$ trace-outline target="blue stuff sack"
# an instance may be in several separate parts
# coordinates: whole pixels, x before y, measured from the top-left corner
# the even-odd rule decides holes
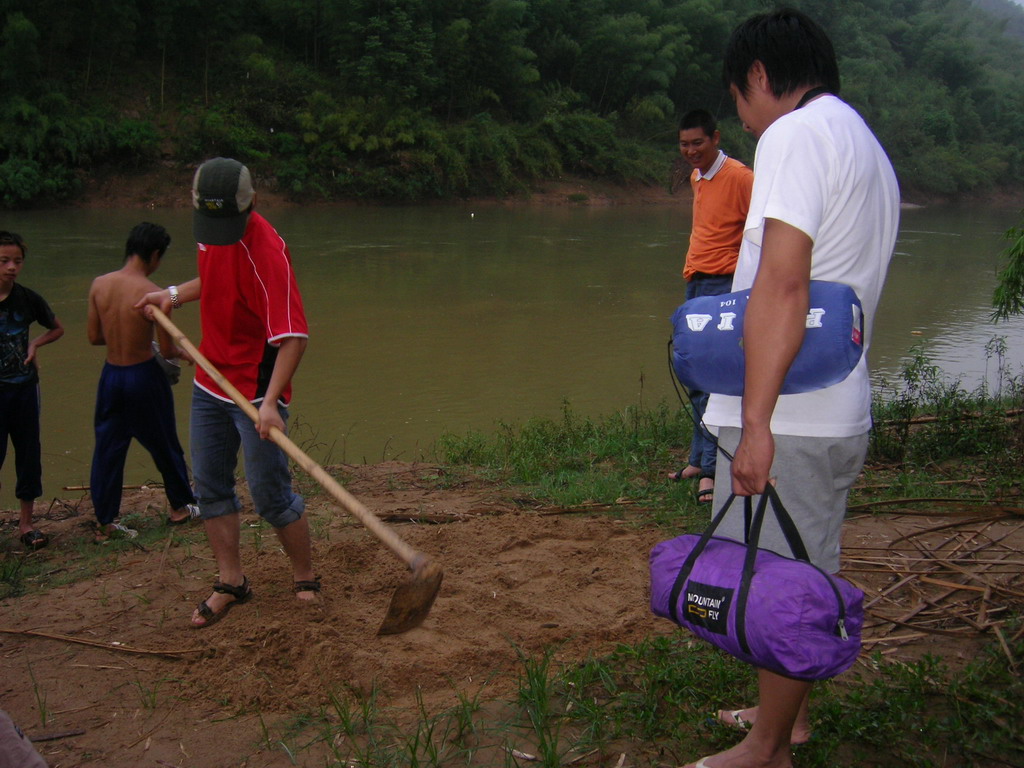
[[[841,578],[827,573],[808,561],[806,550],[791,518],[782,506],[774,487],[768,486],[749,525],[749,544],[712,535],[736,497],[731,495],[704,534],[687,534],[657,544],[650,553],[651,609],[657,615],[669,619],[744,662],[796,679],[810,681],[831,678],[850,668],[860,653],[863,618],[863,592]],[[756,547],[769,498],[781,528],[797,558],[790,558]],[[746,497],[748,519],[751,497]]]
[[[678,379],[687,389],[741,397],[744,386],[745,358],[742,346],[744,316],[750,289],[721,295],[696,297],[682,304],[672,316],[672,365]],[[843,381],[857,365],[863,353],[864,328],[863,312],[859,298],[851,287],[839,283],[811,280],[809,309],[803,343],[784,380],[781,394],[798,394],[828,387]]]

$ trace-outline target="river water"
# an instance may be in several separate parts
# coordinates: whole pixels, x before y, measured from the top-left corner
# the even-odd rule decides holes
[[[369,462],[426,457],[443,432],[492,431],[500,423],[557,415],[566,402],[578,413],[598,417],[641,402],[675,401],[666,361],[669,317],[682,298],[681,261],[689,231],[690,209],[685,199],[678,206],[540,207],[479,206],[269,208],[262,210],[290,244],[311,327],[310,345],[295,382],[292,437],[319,461]],[[972,386],[996,376],[995,361],[986,358],[985,345],[996,335],[1006,338],[1009,366],[1016,371],[1024,361],[1024,319],[992,326],[988,320],[1004,231],[1019,221],[1019,209],[979,206],[905,210],[898,246],[877,322],[871,358],[877,381],[895,379],[917,344],[945,371]],[[40,350],[46,495],[62,495],[61,486],[87,485],[92,448],[92,408],[104,349],[88,346],[85,333],[86,297],[93,276],[119,267],[128,230],[142,219],[162,223],[172,233],[173,243],[155,280],[163,286],[195,275],[189,212],[181,210],[8,211],[0,227],[22,233],[31,250],[20,280],[46,297],[68,330],[63,340]],[[158,477],[144,451],[133,445],[125,482],[137,483]],[[190,382],[175,387],[181,436],[186,445]],[[195,304],[175,314],[175,322],[198,343],[198,313]],[[0,505],[13,509],[13,460],[8,460],[0,477],[7,490]]]

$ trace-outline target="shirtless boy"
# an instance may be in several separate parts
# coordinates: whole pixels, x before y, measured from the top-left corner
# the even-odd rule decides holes
[[[160,289],[148,278],[158,268],[170,242],[169,234],[160,225],[141,223],[132,230],[127,241],[124,267],[96,278],[90,288],[87,327],[90,344],[107,346],[106,361],[100,379],[94,420],[96,445],[93,458],[90,487],[101,540],[109,536],[134,537],[137,532],[116,521],[121,503],[124,464],[131,439],[135,438],[151,455],[161,475],[172,512],[166,521],[173,526],[199,517],[175,423],[174,406],[170,384],[152,349],[154,324],[132,308],[147,293]],[[167,333],[158,326],[157,335],[162,356],[169,360],[184,356]]]

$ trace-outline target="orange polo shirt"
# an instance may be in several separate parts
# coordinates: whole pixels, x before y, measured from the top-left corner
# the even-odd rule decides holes
[[[695,272],[710,274],[732,274],[734,271],[750,201],[753,179],[753,172],[741,162],[721,154],[705,176],[697,169],[693,170],[690,181],[693,192],[693,225],[682,276],[689,281]]]

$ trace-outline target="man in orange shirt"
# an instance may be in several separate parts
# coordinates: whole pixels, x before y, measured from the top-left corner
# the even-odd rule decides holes
[[[753,178],[752,171],[739,161],[726,156],[719,148],[720,134],[714,117],[705,110],[693,110],[683,117],[679,130],[679,146],[681,155],[693,168],[690,179],[693,196],[693,218],[691,235],[682,276],[687,281],[685,299],[731,292],[732,280],[750,201]],[[708,392],[691,391],[695,424],[688,465],[684,469],[668,474],[671,481],[699,477],[697,500],[710,503],[713,493],[716,462],[716,443],[703,427],[702,420],[708,400]]]

